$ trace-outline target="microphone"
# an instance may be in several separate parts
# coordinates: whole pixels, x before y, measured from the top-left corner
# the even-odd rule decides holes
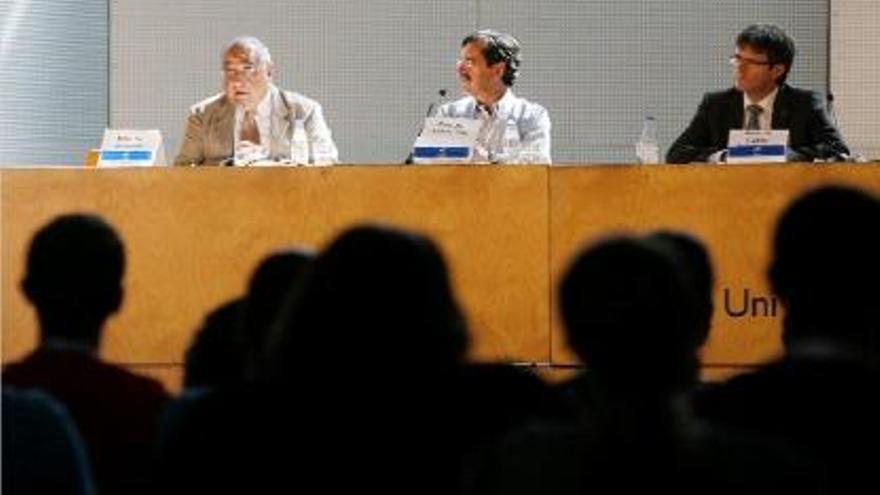
[[[836,111],[834,103],[834,94],[829,90],[826,96],[826,107],[829,118],[832,124],[838,133],[841,132],[839,120]],[[856,157],[848,153],[834,149],[829,149],[827,155],[826,161],[837,162],[853,162],[857,161]]]
[[[836,128],[839,130],[839,124],[835,109],[834,102],[834,96],[832,92],[828,91],[826,98],[826,107],[830,121],[834,126]]]
[[[442,88],[438,92],[440,99],[435,101],[431,102],[426,113],[426,117],[432,117],[435,110],[437,106],[437,103],[445,98],[447,94],[447,90]]]
[[[439,99],[432,101],[429,105],[426,112],[426,118],[432,117],[435,112],[439,102],[444,100],[447,95],[447,91],[444,87],[438,90]],[[412,149],[407,156],[403,163],[406,164],[413,164],[413,154]],[[416,135],[420,136],[424,128],[422,123]]]

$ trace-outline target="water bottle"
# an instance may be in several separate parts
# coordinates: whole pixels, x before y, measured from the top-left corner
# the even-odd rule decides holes
[[[309,164],[309,149],[308,138],[304,126],[304,122],[301,120],[295,120],[291,138],[291,163],[298,165],[305,165]]]
[[[645,117],[642,132],[640,137],[636,144],[636,153],[639,163],[644,164],[657,164],[660,160],[660,153],[656,133],[656,122],[653,116],[649,115]]]

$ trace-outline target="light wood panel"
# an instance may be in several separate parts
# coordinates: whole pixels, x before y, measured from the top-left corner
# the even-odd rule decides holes
[[[269,251],[292,244],[321,246],[346,226],[362,221],[384,222],[420,230],[435,238],[448,257],[455,289],[469,316],[474,343],[473,357],[567,365],[576,361],[566,348],[556,313],[555,292],[559,277],[577,248],[617,230],[644,232],[659,228],[683,229],[703,239],[711,250],[717,273],[715,324],[703,357],[712,369],[749,367],[780,352],[781,307],[774,313],[760,303],[772,301],[764,277],[771,234],[779,211],[797,194],[822,183],[847,183],[880,191],[880,165],[851,166],[782,165],[722,166],[456,167],[344,166],[316,169],[290,168],[0,169],[2,240],[2,322],[3,362],[16,359],[34,345],[36,334],[34,315],[18,291],[26,245],[36,229],[58,213],[83,210],[99,212],[117,227],[128,245],[127,300],[120,314],[109,322],[102,354],[115,362],[146,366],[179,364],[194,330],[207,311],[241,292],[253,267]],[[757,304],[742,316],[732,315],[744,309],[744,290]],[[333,349],[314,349],[328,358],[333,360]]]
[[[808,189],[825,183],[846,183],[880,191],[880,168],[876,165],[727,165],[693,165],[689,166],[607,166],[554,168],[550,176],[551,244],[551,265],[553,297],[552,363],[572,363],[577,361],[567,349],[560,327],[555,288],[576,249],[615,232],[645,232],[660,228],[685,230],[702,239],[710,249],[716,270],[715,315],[712,332],[703,352],[704,363],[721,366],[757,364],[781,352],[781,330],[782,310],[777,303],[774,315],[773,302],[764,276],[770,257],[770,246],[777,215],[792,198]],[[744,304],[744,293],[747,289],[751,300],[762,298],[756,303]],[[747,307],[748,311],[743,316],[733,316]]]
[[[447,256],[455,289],[468,314],[472,330],[475,356],[535,361],[549,360],[547,169],[542,167],[341,167],[319,168],[6,169],[2,171],[3,331],[3,361],[15,360],[36,343],[35,317],[16,287],[22,276],[25,248],[36,229],[61,212],[97,211],[117,227],[127,246],[129,261],[125,282],[126,298],[122,311],[109,322],[101,355],[123,363],[179,363],[195,329],[209,309],[242,292],[253,266],[272,249],[295,244],[321,246],[346,226],[360,222],[381,222],[417,229],[435,238]],[[328,357],[332,360],[334,349],[315,349]]]

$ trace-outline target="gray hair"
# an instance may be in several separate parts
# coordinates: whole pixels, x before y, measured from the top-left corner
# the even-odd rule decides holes
[[[271,64],[271,56],[267,47],[257,38],[250,36],[240,36],[232,40],[223,50],[222,57],[232,50],[238,50],[243,51],[248,54],[249,59],[257,65],[262,66],[266,64]]]

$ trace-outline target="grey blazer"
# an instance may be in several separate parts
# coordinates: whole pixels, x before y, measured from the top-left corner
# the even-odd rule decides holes
[[[222,92],[204,100],[191,107],[187,121],[186,129],[179,151],[174,161],[174,165],[217,165],[232,157],[234,153],[235,107]],[[270,85],[270,96],[272,100],[272,113],[270,151],[270,159],[278,161],[289,160],[292,139],[296,121],[302,121],[308,144],[310,164],[315,162],[315,150],[319,150],[324,159],[333,163],[338,163],[338,151],[332,139],[331,131],[325,121],[320,104],[298,93],[278,89],[275,85]]]

